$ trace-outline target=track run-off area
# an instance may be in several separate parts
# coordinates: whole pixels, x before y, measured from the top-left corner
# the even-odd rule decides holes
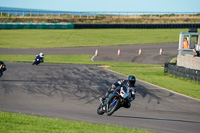
[[[60,64],[43,63],[36,66],[32,66],[31,63],[18,63],[6,62],[7,70],[1,78],[0,81],[0,110],[15,113],[22,113],[40,116],[70,120],[81,121],[102,124],[118,125],[131,128],[139,128],[146,129],[158,132],[169,133],[186,133],[190,132],[195,133],[199,133],[200,129],[200,101],[191,98],[139,80],[137,80],[136,85],[137,89],[136,98],[129,109],[121,108],[111,116],[105,115],[101,116],[96,113],[97,107],[100,105],[99,98],[104,95],[113,82],[115,82],[119,79],[124,79],[128,78],[124,75],[110,71],[97,65]],[[173,43],[165,44],[139,45],[117,46],[77,48],[60,48],[38,49],[0,49],[0,54],[36,54],[42,51],[47,55],[66,54],[88,54],[93,55],[96,49],[98,49],[98,56],[94,57],[94,61],[105,61],[128,62],[152,64],[163,64],[164,62],[168,62],[173,58],[177,56],[177,52],[178,44]],[[116,55],[118,49],[122,50],[120,56]],[[139,57],[138,52],[139,48],[142,48],[142,53]],[[159,55],[160,48],[163,48],[163,54]]]

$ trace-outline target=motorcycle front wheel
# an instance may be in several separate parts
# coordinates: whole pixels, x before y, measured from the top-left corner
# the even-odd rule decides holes
[[[116,100],[113,99],[109,101],[107,105],[107,115],[110,116],[118,109],[120,105],[118,104],[120,104],[119,99],[114,99]]]
[[[37,65],[41,62],[35,61],[31,64],[33,65]]]
[[[99,115],[103,115],[104,113],[103,109],[102,108],[102,104],[100,104],[97,110],[97,114]]]

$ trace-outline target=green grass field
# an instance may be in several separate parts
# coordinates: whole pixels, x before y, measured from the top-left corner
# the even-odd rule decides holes
[[[116,126],[104,125],[88,123],[72,121],[64,121],[66,120],[48,118],[32,116],[23,114],[18,114],[3,112],[0,111],[0,132],[3,133],[100,133],[104,132],[109,133],[152,133],[152,132],[139,129],[123,128],[125,127]]]
[[[179,38],[179,33],[184,31],[188,31],[188,29],[83,29],[61,30],[38,30],[30,29],[28,30],[0,30],[0,48],[38,48],[61,47],[70,47],[93,46],[102,46],[115,45],[138,44],[153,43],[174,42],[178,42]]]

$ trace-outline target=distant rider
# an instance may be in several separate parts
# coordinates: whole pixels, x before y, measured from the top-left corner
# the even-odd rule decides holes
[[[102,102],[104,102],[104,101],[109,95],[109,94],[115,90],[119,91],[118,92],[120,91],[120,87],[124,86],[128,88],[131,93],[131,97],[130,95],[129,99],[127,99],[127,104],[126,102],[123,106],[127,108],[130,108],[131,107],[131,103],[129,103],[135,99],[135,90],[136,92],[135,85],[136,79],[133,75],[129,75],[127,80],[119,80],[119,81],[112,84],[111,88],[109,88],[105,96],[105,97],[102,98]]]
[[[44,53],[40,52],[42,53],[39,53],[37,56],[36,54],[35,60],[42,62],[44,62]]]

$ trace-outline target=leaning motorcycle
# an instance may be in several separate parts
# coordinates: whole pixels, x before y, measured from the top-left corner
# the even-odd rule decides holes
[[[33,65],[37,65],[41,63],[42,62],[44,62],[42,58],[41,59],[39,58],[35,58],[35,59],[32,64]]]
[[[109,94],[108,99],[107,97],[103,103],[102,104],[102,100],[100,97],[100,100],[101,104],[99,106],[97,110],[97,114],[102,115],[105,113],[109,116],[110,116],[121,107],[126,103],[129,98],[130,92],[128,87],[124,86],[122,86],[119,91],[115,90]]]

